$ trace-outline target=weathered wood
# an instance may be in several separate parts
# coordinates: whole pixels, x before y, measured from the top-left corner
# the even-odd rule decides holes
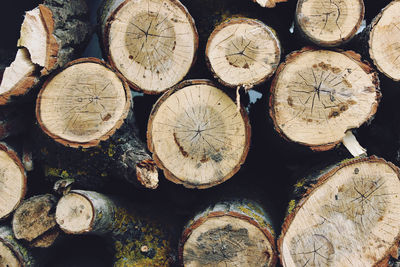
[[[246,200],[227,202],[222,202],[211,206],[194,217],[184,229],[179,246],[179,254],[181,263],[185,266],[225,266],[229,265],[236,266],[275,266],[278,255],[275,246],[275,234],[270,219],[266,213],[259,205],[254,202]]]
[[[119,70],[133,88],[148,94],[160,94],[183,79],[193,64],[198,44],[198,35],[193,19],[183,5],[177,0],[158,0],[154,1],[146,0],[133,1],[129,0],[105,1],[100,9],[99,22],[101,29],[100,35],[103,41],[104,54],[112,66]]]
[[[331,47],[340,45],[350,40],[356,33],[360,27],[364,16],[364,4],[363,0],[299,0],[297,3],[296,14],[295,19],[297,27],[305,38],[320,46]]]
[[[399,169],[394,165],[376,157],[370,157],[343,161],[339,164],[301,180],[295,185],[295,198],[290,202],[287,215],[284,222],[281,235],[278,241],[278,247],[281,257],[282,266],[387,266],[387,262],[392,254],[397,257],[398,242],[400,237],[400,230],[397,215],[400,205],[398,198],[400,194],[400,176]]]
[[[57,205],[56,214],[56,219],[62,230],[70,234],[79,234],[86,233],[100,235],[111,239],[115,253],[113,266],[168,266],[174,262],[175,253],[172,243],[170,234],[167,229],[166,222],[157,220],[146,210],[145,214],[140,212],[141,207],[135,207],[135,203],[130,203],[103,195],[92,191],[72,190],[70,193],[62,197]]]
[[[167,179],[190,188],[207,188],[222,183],[233,176],[244,162],[250,145],[251,130],[246,111],[242,107],[238,110],[232,98],[209,80],[189,80],[181,83],[165,93],[154,106],[149,119],[147,134],[148,147],[153,154],[154,159],[158,166],[162,168]]]
[[[366,62],[362,62],[360,56],[352,51],[342,52],[306,48],[299,51],[292,52],[278,68],[277,73],[271,85],[270,113],[277,131],[288,140],[305,145],[314,150],[323,151],[331,149],[343,140],[348,130],[357,128],[365,122],[372,119],[377,109],[380,98],[378,75]]]

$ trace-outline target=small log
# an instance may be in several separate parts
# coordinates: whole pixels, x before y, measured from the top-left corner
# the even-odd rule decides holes
[[[100,10],[99,23],[101,27],[100,35],[103,40],[104,57],[108,59],[111,65],[119,70],[133,88],[148,94],[158,94],[173,86],[183,79],[188,72],[194,61],[198,43],[198,37],[194,22],[187,10],[178,0],[132,1],[113,0],[105,1]]]
[[[399,28],[400,19],[398,15],[400,11],[400,1],[393,1],[385,7],[374,19],[368,28],[369,40],[369,54],[374,63],[381,72],[388,77],[396,81],[400,81],[400,26]]]
[[[40,247],[48,247],[52,245],[60,233],[55,218],[55,210],[57,202],[57,198],[50,194],[45,194],[32,197],[24,201],[15,211],[12,222],[12,227],[15,237],[29,242],[31,246]]]
[[[277,131],[288,140],[307,146],[314,150],[323,151],[331,149],[347,136],[348,130],[357,128],[366,121],[371,120],[377,109],[380,98],[378,75],[366,62],[362,62],[360,56],[352,51],[342,52],[306,48],[299,51],[293,52],[287,57],[285,62],[280,65],[271,86],[270,107],[270,114]],[[345,138],[349,141],[346,147],[352,146],[352,138]],[[363,149],[355,149],[359,151]]]
[[[254,2],[259,4],[260,6],[269,8],[273,8],[275,7],[277,3],[286,2],[288,1],[286,0],[251,0]]]
[[[26,13],[25,18],[21,26],[20,38],[17,45],[19,47],[15,59],[10,66],[5,69],[0,84],[0,105],[4,105],[15,101],[14,97],[21,100],[21,96],[30,95],[29,93],[33,87],[39,84],[41,77],[71,60],[77,57],[79,51],[83,49],[83,45],[89,36],[90,30],[90,25],[88,21],[88,10],[84,0],[59,1],[57,0],[45,0],[38,7]]]
[[[218,80],[223,84],[230,87],[244,86],[248,88],[254,86],[263,82],[273,75],[280,61],[281,49],[280,43],[274,31],[262,22],[258,20],[246,18],[233,18],[222,23],[215,28],[208,40],[206,50],[206,60],[210,69]]]
[[[185,266],[247,266],[251,267],[262,266],[275,266],[278,257],[275,245],[275,236],[271,221],[263,209],[256,203],[245,200],[241,201],[222,202],[210,207],[196,216],[184,229],[179,246],[179,254],[181,263]]]
[[[181,83],[167,92],[158,100],[154,106],[149,119],[147,134],[148,147],[153,154],[154,159],[157,165],[164,170],[165,178],[189,188],[208,188],[221,183],[233,176],[244,162],[249,148],[251,131],[246,111],[242,107],[238,111],[235,103],[230,96],[226,94],[210,81],[206,80],[189,80]]]
[[[353,37],[354,37],[361,25],[364,15],[364,5],[363,0],[299,0],[297,3],[296,14],[295,19],[297,27],[305,38],[320,46],[331,47],[340,45],[348,41]]]
[[[23,164],[20,158],[15,151],[11,147],[4,143],[0,143],[0,220],[8,217],[19,205],[25,196],[27,188],[27,179]]]
[[[159,222],[148,215],[144,215],[137,211],[141,207],[135,207],[134,204],[115,199],[92,191],[72,190],[70,193],[62,197],[57,205],[56,212],[56,220],[62,230],[70,234],[79,234],[86,233],[100,235],[111,239],[115,253],[113,266],[168,266],[173,263],[174,253],[170,235],[166,229],[165,221]]]
[[[287,215],[282,227],[282,232],[278,242],[278,247],[281,257],[281,262],[284,267],[291,266],[387,266],[387,261],[394,255],[397,259],[398,242],[400,235],[400,226],[397,214],[400,212],[400,173],[398,168],[382,159],[374,157],[347,160],[322,172],[318,172],[308,178],[300,180],[295,187],[295,198],[290,203]]]

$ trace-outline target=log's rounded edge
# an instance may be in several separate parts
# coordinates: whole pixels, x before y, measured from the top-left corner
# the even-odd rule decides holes
[[[294,51],[287,55],[285,61],[280,64],[276,71],[274,78],[271,83],[270,91],[269,106],[269,115],[272,120],[274,125],[274,129],[278,132],[281,137],[290,142],[295,142],[288,137],[287,137],[282,129],[278,125],[276,121],[274,106],[275,106],[275,90],[276,86],[279,76],[280,72],[289,64],[295,60],[301,53],[322,50],[317,48],[311,47],[305,47],[300,50]],[[372,74],[372,82],[375,86],[376,96],[376,104],[372,106],[370,113],[369,112],[368,119],[363,123],[367,122],[372,121],[377,110],[382,96],[380,89],[380,83],[379,79],[378,74],[372,67],[369,62],[360,60],[362,56],[353,51],[344,51],[339,49],[327,50],[330,51],[334,51],[342,54],[346,56],[351,60],[358,64],[367,74]],[[312,151],[324,151],[331,150],[342,142],[342,139],[332,142],[318,145],[314,145],[302,142],[296,142],[296,143],[309,147]]]
[[[183,181],[171,173],[164,165],[155,152],[154,146],[152,138],[152,133],[153,121],[159,108],[164,101],[174,93],[181,89],[191,85],[208,85],[216,88],[222,90],[216,84],[209,80],[203,79],[198,79],[196,80],[188,80],[184,81],[173,87],[163,94],[157,101],[154,105],[150,114],[148,122],[147,135],[147,145],[150,152],[152,153],[154,161],[155,161],[158,167],[162,169],[166,178],[171,181],[177,184],[181,184],[187,188],[191,188],[204,189],[212,187],[222,183],[231,178],[234,174],[238,172],[241,166],[245,161],[250,147],[251,133],[251,128],[248,116],[246,111],[242,104],[240,109],[240,113],[244,122],[246,139],[245,145],[242,156],[236,167],[221,180],[210,183],[200,185],[196,184],[188,183],[187,181]],[[232,97],[227,93],[228,96]]]
[[[243,23],[260,26],[269,32],[271,38],[274,39],[276,48],[279,52],[278,63],[280,62],[282,51],[281,45],[276,33],[275,30],[270,27],[261,21],[256,19],[241,17],[232,17],[223,21],[217,25],[209,37],[206,46],[205,54],[206,64],[208,68],[212,73],[214,78],[218,80],[218,82],[227,87],[236,87],[240,85],[235,84],[231,84],[221,79],[212,67],[208,54],[209,54],[210,45],[211,41],[222,29],[231,24],[236,24]],[[274,74],[276,70],[278,65],[272,69],[271,73],[270,73],[260,80],[255,83],[251,84],[251,86],[255,86],[263,83],[267,80]]]
[[[109,41],[109,37],[111,25],[119,10],[123,8],[126,4],[133,0],[126,0],[120,4],[115,10],[111,12],[105,23],[104,32],[101,32],[103,41],[104,54],[108,61],[111,66],[120,73],[109,52],[110,47]],[[195,25],[195,22],[193,18],[190,14],[186,7],[178,0],[167,0],[174,4],[183,11],[186,16],[193,31],[195,39],[194,40],[194,50],[193,59],[191,64],[188,70],[192,68],[196,61],[197,57],[197,53],[199,42],[199,37],[197,29]],[[124,78],[127,82],[134,90],[145,93],[145,94],[154,95],[162,94],[163,93],[171,88],[167,88],[162,91],[151,91],[145,90],[141,88],[137,85],[128,79]]]
[[[115,71],[112,67],[105,62],[99,59],[90,57],[88,58],[83,58],[72,61],[68,63],[62,68],[58,70],[49,77],[43,85],[38,95],[36,102],[36,107],[35,112],[36,118],[40,127],[50,138],[59,143],[65,146],[69,147],[78,148],[80,147],[85,148],[92,147],[98,145],[101,141],[105,141],[119,129],[123,124],[129,113],[132,104],[131,99],[131,94],[130,89],[126,81],[119,72]],[[41,104],[41,97],[49,82],[58,74],[69,67],[81,63],[95,63],[101,65],[114,73],[120,80],[123,86],[125,93],[126,102],[123,113],[112,129],[99,138],[91,141],[82,143],[70,141],[62,138],[56,135],[51,132],[45,127],[41,118],[40,106]]]
[[[11,227],[4,225],[0,227],[0,242],[10,249],[14,256],[19,262],[21,267],[32,267],[37,266],[37,263],[35,259],[29,250],[19,242],[16,240],[13,234]]]
[[[295,18],[295,24],[300,31],[301,35],[307,39],[320,46],[327,47],[335,47],[340,45],[346,43],[352,39],[356,34],[361,25],[365,15],[365,8],[364,1],[362,0],[358,0],[361,8],[360,17],[357,23],[350,33],[346,36],[343,38],[339,39],[336,41],[327,41],[329,42],[319,40],[309,35],[307,35],[303,29],[302,25],[298,20],[298,11],[305,0],[299,0],[296,5]]]
[[[290,204],[288,209],[287,214],[282,225],[281,233],[277,241],[277,246],[278,248],[280,261],[282,265],[284,264],[282,256],[282,250],[283,240],[287,231],[289,228],[296,215],[298,210],[303,206],[318,187],[325,183],[331,177],[341,169],[357,163],[364,162],[378,163],[382,163],[388,165],[396,173],[400,181],[400,169],[392,163],[385,160],[381,158],[374,156],[358,158],[353,159],[345,160],[340,163],[336,166],[323,173],[317,178],[317,182],[307,189],[305,193],[301,196],[299,201]],[[377,260],[376,264],[373,266],[380,267],[387,266],[387,262],[391,255],[395,255],[399,247],[400,237],[400,232],[394,242],[392,246],[388,251],[382,258]]]

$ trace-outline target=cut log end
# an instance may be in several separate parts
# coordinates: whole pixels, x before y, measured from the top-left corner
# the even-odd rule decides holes
[[[109,18],[104,39],[106,52],[111,62],[127,79],[133,87],[146,93],[153,94],[160,93],[171,87],[184,78],[193,63],[198,43],[197,31],[192,18],[186,9],[179,1],[171,0],[148,0],[146,1],[126,1],[119,6]]]
[[[327,46],[336,46],[350,39],[354,36],[361,25],[364,15],[364,5],[362,0],[342,0],[338,1],[326,0],[301,0],[297,2],[296,16],[297,24],[306,37],[318,45]]]
[[[241,86],[254,86],[264,81],[274,73],[279,63],[281,51],[280,44],[274,32],[270,28],[260,21],[246,18],[231,19],[217,26],[211,35],[207,43],[206,52],[206,58],[210,68],[214,74],[224,85],[232,87]]]
[[[12,249],[5,243],[0,239],[0,266],[9,267],[20,267],[24,266],[18,257]]]
[[[398,15],[400,11],[400,1],[392,1],[374,20],[372,23],[372,27],[369,38],[369,53],[375,64],[381,72],[390,78],[396,81],[400,81],[400,52],[399,48],[400,36],[400,18]]]
[[[365,158],[344,163],[318,179],[318,183],[305,195],[293,212],[286,218],[283,228],[283,232],[278,243],[281,254],[283,266],[374,266],[388,257],[394,246],[397,248],[400,231],[398,215],[400,211],[400,204],[399,200],[400,192],[399,170],[391,164],[376,158]]]
[[[158,176],[158,169],[156,166],[155,162],[153,161],[146,160],[139,163],[136,167],[136,175],[138,180],[140,184],[146,188],[151,189],[156,189],[158,186],[159,181]]]
[[[295,52],[288,56],[287,60],[279,67],[271,87],[270,114],[275,124],[275,128],[288,139],[319,150],[327,150],[343,140],[348,129],[357,128],[372,117],[375,113],[380,99],[379,82],[376,73],[367,65],[359,60],[354,53],[347,52],[343,53],[325,50],[305,49],[299,52]]]
[[[163,169],[166,177],[174,182],[182,184],[187,187],[204,188],[211,187],[228,179],[237,172],[247,156],[250,140],[250,128],[247,115],[242,107],[238,112],[235,102],[221,90],[208,81],[188,81],[169,91],[158,101],[154,107],[149,120],[148,134],[148,145],[158,166]]]
[[[56,220],[60,227],[64,232],[74,234],[78,234],[91,231],[94,215],[94,210],[92,204],[89,199],[82,195],[77,193],[69,193],[61,198],[57,205],[56,212]]]
[[[121,126],[129,111],[130,103],[130,92],[129,88],[122,79],[103,62],[95,59],[80,59],[72,62],[57,74],[47,81],[38,96],[36,110],[36,116],[41,127],[52,138],[63,145],[75,147],[88,147],[96,145],[102,140],[106,140]]]

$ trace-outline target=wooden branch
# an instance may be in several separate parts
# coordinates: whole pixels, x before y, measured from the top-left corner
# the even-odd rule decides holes
[[[233,176],[244,162],[249,148],[251,132],[247,114],[243,107],[238,111],[233,100],[213,83],[207,80],[190,80],[181,83],[163,95],[154,106],[149,119],[147,135],[148,145],[158,166],[163,169],[167,179],[190,188],[208,188],[221,183]]]
[[[320,265],[345,266],[385,266],[391,255],[397,255],[398,242],[400,235],[400,228],[396,214],[400,208],[399,198],[400,194],[400,174],[398,168],[382,159],[370,157],[343,161],[339,164],[322,172],[317,172],[315,176],[301,180],[296,184],[295,199],[290,202],[288,213],[285,219],[278,245],[283,266],[316,266]]]
[[[244,18],[234,18],[226,21],[217,26],[212,33],[208,40],[206,50],[206,60],[210,69],[218,80],[226,86],[233,87],[242,86],[251,87],[263,82],[273,75],[280,61],[281,48],[280,43],[273,30],[260,21],[254,19]]]
[[[299,0],[297,3],[296,14],[295,18],[297,27],[305,37],[307,39],[320,46],[331,47],[340,45],[350,40],[356,33],[360,27],[364,16],[364,5],[363,0],[306,0]]]
[[[275,234],[269,218],[265,212],[258,204],[245,200],[240,201],[222,202],[210,207],[196,216],[184,229],[179,246],[179,254],[182,265],[190,267],[196,266],[275,266],[277,258],[277,254],[275,246]]]
[[[119,70],[133,88],[148,94],[158,94],[173,86],[183,79],[194,62],[196,52],[198,44],[198,35],[192,18],[186,9],[178,0],[134,1],[113,0],[104,2],[103,6],[100,10],[100,17],[99,21],[104,49],[104,54],[112,66]]]
[[[377,109],[381,95],[379,89],[379,82],[377,74],[368,64],[362,61],[359,55],[351,51],[341,52],[305,48],[305,49],[291,53],[279,67],[271,86],[270,109],[270,114],[274,122],[276,130],[287,139],[320,151],[329,150],[342,141],[349,129],[357,128],[366,121],[371,120]]]
[[[62,230],[70,234],[76,234],[87,233],[100,235],[111,238],[115,252],[114,259],[114,266],[169,266],[173,261],[173,255],[174,251],[171,244],[171,240],[164,221],[160,222],[151,218],[146,210],[146,216],[137,211],[141,207],[137,207],[133,204],[119,200],[91,191],[74,190],[62,197],[57,205],[56,214],[56,219]]]

